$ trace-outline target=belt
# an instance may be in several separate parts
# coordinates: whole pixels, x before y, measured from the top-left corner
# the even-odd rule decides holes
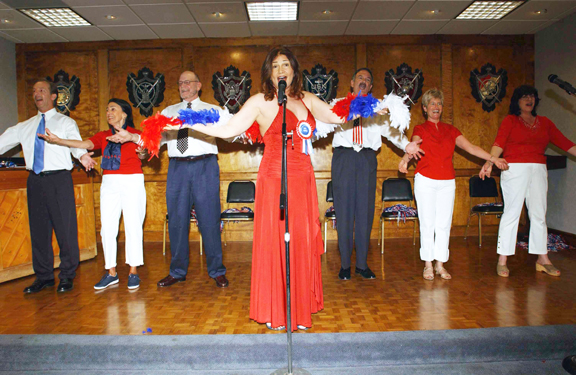
[[[57,174],[63,172],[69,172],[69,170],[65,169],[60,169],[62,170],[57,170],[45,171],[38,173],[40,174],[36,174],[32,171],[34,170],[27,170],[32,174],[33,174],[37,176],[43,177],[45,176]]]
[[[214,154],[204,154],[202,155],[195,156],[179,157],[172,157],[168,158],[171,160],[180,161],[195,161],[204,159],[216,155]]]

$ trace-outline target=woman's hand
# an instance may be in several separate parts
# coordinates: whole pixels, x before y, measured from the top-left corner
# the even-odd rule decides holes
[[[137,154],[137,156],[141,159],[145,159],[148,155],[147,149],[140,146],[135,150]]]
[[[388,108],[384,108],[376,113],[379,115],[384,115],[389,114],[389,110]]]
[[[404,173],[404,174],[408,173],[408,163],[403,157],[400,161],[398,168],[399,172]]]
[[[496,158],[492,157],[491,160],[493,160],[493,163],[501,170],[508,170],[509,168],[508,164],[505,159],[501,158]]]
[[[121,127],[116,127],[115,125],[116,134],[110,136],[106,138],[109,142],[117,143],[121,143],[121,144],[132,141],[134,142],[134,134],[137,138],[137,135],[129,132]]]
[[[45,129],[46,133],[47,134],[42,134],[38,133],[37,136],[43,139],[47,142],[51,144],[60,144],[61,140],[59,137],[52,133],[51,132],[48,128]]]
[[[483,166],[479,174],[479,176],[483,181],[485,177],[491,178],[490,177],[490,176],[492,169],[492,164],[490,161],[486,161],[486,162]]]

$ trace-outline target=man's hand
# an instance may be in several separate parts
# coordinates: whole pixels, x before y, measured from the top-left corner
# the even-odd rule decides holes
[[[95,160],[90,157],[95,153],[91,152],[88,152],[80,157],[80,161],[86,170],[87,171],[89,171],[93,169],[97,164]]]
[[[116,132],[117,133],[113,135],[106,138],[108,141],[116,143],[120,143],[122,144],[127,142],[134,141],[134,134],[131,133],[124,129],[120,127],[115,127]]]
[[[420,140],[410,142],[406,147],[406,152],[413,157],[417,159],[417,160],[421,158],[425,153],[424,151],[420,149],[419,144],[422,143],[422,139],[418,139]]]
[[[38,133],[37,136],[43,139],[47,142],[51,144],[60,144],[58,143],[61,139],[59,137],[52,133],[51,132],[48,128],[45,129],[46,133],[47,134],[44,134]]]

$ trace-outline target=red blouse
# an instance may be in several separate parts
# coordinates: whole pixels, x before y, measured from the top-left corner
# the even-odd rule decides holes
[[[142,174],[141,161],[138,157],[136,151],[138,145],[133,142],[127,142],[121,145],[121,151],[120,166],[118,170],[109,170],[103,169],[103,175],[110,174]],[[102,131],[97,133],[89,139],[94,145],[94,150],[103,149],[105,148],[108,142],[105,138],[112,135],[111,129],[106,131]],[[131,133],[136,134],[140,134],[142,132],[131,127],[127,127],[126,130]]]
[[[426,153],[418,162],[415,172],[432,179],[443,180],[455,179],[455,173],[452,160],[455,148],[455,139],[462,134],[458,129],[451,125],[441,122],[435,124],[427,120],[425,123],[416,126],[413,132],[413,136],[418,136],[423,139],[420,148]]]
[[[502,122],[500,126],[495,140],[494,145],[503,149],[503,157],[509,163],[533,163],[546,164],[546,158],[544,154],[547,147],[550,142],[565,151],[576,145],[565,137],[547,117],[537,116],[534,128],[530,128],[523,122],[519,116],[513,115],[508,115]]]

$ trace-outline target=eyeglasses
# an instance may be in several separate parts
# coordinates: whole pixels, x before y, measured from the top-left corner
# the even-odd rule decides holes
[[[191,84],[191,83],[195,83],[200,82],[196,80],[194,81],[187,80],[185,81],[178,81],[178,86],[187,85],[187,86]]]

